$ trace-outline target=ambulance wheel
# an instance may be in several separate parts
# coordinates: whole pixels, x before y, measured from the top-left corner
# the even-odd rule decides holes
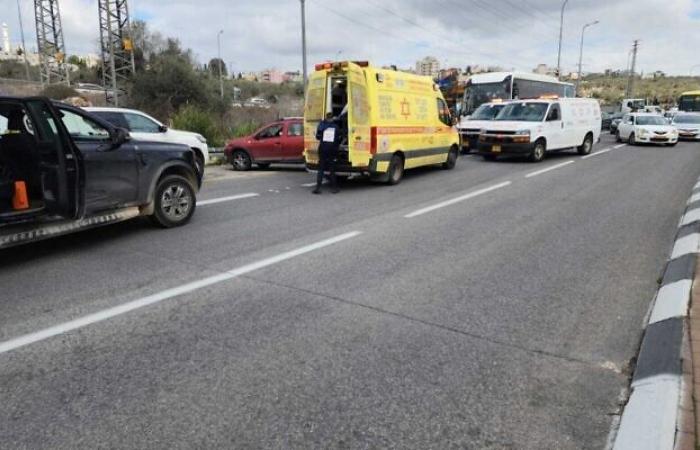
[[[402,156],[396,154],[392,156],[387,174],[388,175],[387,180],[387,185],[394,185],[398,184],[401,180],[403,176],[404,172],[404,160]]]
[[[587,134],[583,141],[582,145],[577,148],[578,154],[582,155],[586,155],[590,154],[593,146],[593,137],[590,133],[588,134]]]
[[[530,161],[535,162],[540,162],[544,159],[546,150],[545,142],[543,140],[539,140],[535,143],[535,147],[530,155]]]
[[[446,162],[442,164],[442,168],[446,170],[451,170],[455,168],[459,155],[459,151],[457,147],[453,145],[450,149]]]

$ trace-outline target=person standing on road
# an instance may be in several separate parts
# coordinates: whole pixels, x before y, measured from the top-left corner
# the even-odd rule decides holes
[[[327,113],[325,120],[321,121],[316,132],[316,139],[320,141],[318,149],[319,159],[319,163],[317,173],[317,182],[316,187],[312,192],[315,194],[320,194],[324,176],[326,171],[330,172],[331,192],[334,193],[340,192],[337,186],[336,173],[336,163],[338,155],[341,135],[338,125],[333,119],[333,113]]]

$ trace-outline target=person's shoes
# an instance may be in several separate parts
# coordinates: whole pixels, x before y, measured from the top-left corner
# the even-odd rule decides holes
[[[311,192],[314,194],[321,194],[321,190],[318,188],[315,189]]]
[[[340,192],[340,189],[338,188],[334,188],[331,190],[332,194],[336,194]]]

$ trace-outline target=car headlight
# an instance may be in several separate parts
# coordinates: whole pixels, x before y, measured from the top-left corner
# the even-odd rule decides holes
[[[204,144],[208,143],[207,142],[206,138],[199,134],[196,134],[195,137],[198,141]]]
[[[530,134],[530,130],[525,129],[523,130],[517,130],[514,134],[519,136],[528,135]]]
[[[640,128],[638,132],[638,135],[641,137],[647,136],[648,132],[646,129]]]

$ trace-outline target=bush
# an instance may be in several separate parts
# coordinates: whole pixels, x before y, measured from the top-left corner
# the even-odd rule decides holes
[[[39,95],[48,97],[55,100],[62,100],[73,97],[78,97],[80,96],[76,90],[71,87],[67,85],[61,84],[55,84],[46,86]]]
[[[194,105],[184,105],[172,118],[172,127],[179,129],[198,133],[206,138],[210,146],[219,146],[223,145],[223,137],[221,131],[217,125],[216,120],[211,113],[200,108]]]

